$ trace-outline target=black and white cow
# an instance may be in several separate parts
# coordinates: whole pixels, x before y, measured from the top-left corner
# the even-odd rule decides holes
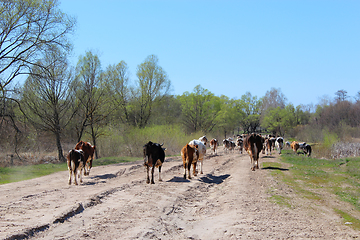
[[[148,143],[143,146],[144,162],[145,167],[146,165],[147,171],[147,183],[150,183],[149,172],[150,167],[151,169],[151,184],[154,184],[154,168],[157,167],[159,168],[159,181],[162,181],[161,176],[161,168],[163,163],[165,159],[165,153],[164,148],[162,148],[163,144],[154,143],[150,141]]]
[[[82,183],[82,168],[83,170],[83,167],[85,172],[85,168],[86,160],[85,160],[83,151],[81,150],[71,149],[73,150],[70,150],[67,156],[67,162],[69,173],[69,182],[68,180],[69,185],[71,185],[72,173],[74,176],[74,181],[75,185],[78,185],[77,178],[78,175],[80,179],[80,183]]]

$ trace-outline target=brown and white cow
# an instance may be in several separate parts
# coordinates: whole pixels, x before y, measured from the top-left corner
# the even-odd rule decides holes
[[[217,154],[218,140],[214,138],[210,141],[210,147],[213,152],[213,154],[217,155],[215,154]]]
[[[200,141],[206,146],[207,146],[208,142],[208,140],[205,134],[204,136],[200,137],[199,140]]]
[[[198,154],[198,159],[200,167],[200,173],[203,174],[203,160],[206,154],[206,147],[201,141],[194,139],[188,143],[190,146],[194,148],[197,144],[198,147],[197,147],[199,155]]]
[[[84,175],[89,175],[90,171],[90,170],[92,167],[93,158],[95,150],[95,146],[93,146],[88,142],[81,141],[77,143],[75,147],[76,150],[80,150],[80,148],[83,152],[86,163],[84,167],[85,168]]]
[[[159,181],[162,181],[161,176],[161,168],[163,163],[165,159],[165,150],[166,149],[162,148],[163,144],[154,143],[150,141],[148,143],[143,146],[144,162],[144,166],[146,166],[147,170],[147,179],[146,183],[150,183],[149,173],[150,167],[151,169],[151,184],[154,184],[154,171],[155,167],[159,167]]]
[[[78,185],[77,178],[78,176],[80,179],[80,183],[82,183],[82,168],[83,170],[83,167],[85,172],[85,168],[84,167],[86,163],[83,152],[82,150],[71,149],[73,150],[70,150],[67,156],[67,162],[69,173],[69,177],[68,184],[71,185],[72,177],[73,174],[74,176],[74,181],[75,185]]]
[[[271,140],[267,137],[265,137],[264,144],[266,155],[270,155],[269,154],[271,155],[272,145],[272,141],[269,141]]]
[[[231,139],[232,138],[227,138],[229,139],[224,139],[223,141],[224,151],[226,152],[234,150],[234,149],[236,145]]]
[[[248,153],[250,157],[251,161],[251,170],[255,172],[255,168],[259,169],[259,163],[258,161],[261,149],[262,151],[264,138],[257,134],[253,133],[245,138],[244,143],[244,148]]]
[[[239,149],[239,151],[242,155],[243,151],[243,139],[239,136],[238,136],[236,141],[236,145]]]
[[[186,180],[186,173],[188,169],[188,179],[192,179],[191,178],[190,170],[192,164],[193,166],[193,175],[195,176],[197,175],[196,168],[197,160],[199,157],[198,145],[194,145],[194,147],[192,147],[188,144],[187,144],[182,148],[181,153],[181,155],[183,160],[184,172],[184,177]]]
[[[293,141],[290,146],[291,146],[291,147],[296,154],[298,149],[303,150],[304,154],[306,154],[309,158],[311,155],[312,149],[310,145],[305,142],[300,143],[295,141]]]

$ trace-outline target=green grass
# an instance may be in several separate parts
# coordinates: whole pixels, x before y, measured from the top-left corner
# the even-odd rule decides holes
[[[21,181],[35,178],[51,174],[56,172],[63,171],[67,170],[67,163],[61,163],[55,164],[49,163],[47,164],[43,164],[23,166],[10,167],[0,168],[0,184],[2,184]],[[119,163],[136,161],[142,158],[122,157],[108,157],[104,158],[97,159],[93,161],[93,167],[114,164]]]
[[[346,213],[341,210],[337,209],[334,209],[334,211],[344,219],[343,223],[350,223],[352,228],[357,229],[355,230],[360,230],[360,221],[356,218],[352,216],[351,215]]]
[[[355,207],[360,212],[360,158],[353,158],[337,159],[333,160],[312,158],[295,154],[289,150],[285,150],[281,157],[281,162],[269,163],[263,163],[264,168],[272,169],[271,174],[275,176],[292,188],[296,192],[298,196],[323,203],[324,197],[321,193],[325,191],[327,196],[332,196],[341,201],[349,203]],[[337,209],[336,212],[348,222],[352,222],[351,227],[360,229],[360,220],[355,218],[349,214],[343,209]],[[281,205],[285,205],[292,200],[279,196],[274,193],[271,199]],[[284,166],[287,166],[288,171],[281,171],[276,169],[285,169]]]

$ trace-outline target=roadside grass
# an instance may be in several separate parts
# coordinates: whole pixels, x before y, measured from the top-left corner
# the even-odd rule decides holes
[[[63,171],[67,170],[67,163],[55,163],[57,164],[49,163],[46,164],[42,164],[22,166],[8,167],[0,168],[0,184],[4,184],[8,183],[21,181],[35,178],[51,174],[56,172]],[[136,161],[142,159],[137,157],[108,157],[104,158],[100,158],[93,161],[93,167],[120,163]]]
[[[279,179],[290,187],[296,192],[298,196],[323,203],[325,199],[324,191],[329,195],[336,197],[341,201],[349,203],[360,213],[360,158],[330,159],[324,159],[310,158],[303,155],[296,155],[290,150],[285,150],[281,156],[281,162],[264,162],[263,165],[264,168],[272,169],[271,174]],[[343,209],[335,209],[334,207],[335,212],[341,216],[347,222],[351,222],[351,228],[360,229],[360,220],[348,213]],[[278,204],[286,206],[291,206],[291,199],[290,199],[270,190],[273,195],[271,199]],[[278,170],[284,168],[285,165],[289,171],[284,171]]]

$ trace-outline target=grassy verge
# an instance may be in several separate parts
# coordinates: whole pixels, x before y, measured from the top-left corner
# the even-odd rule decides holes
[[[320,204],[329,203],[326,198],[336,199],[351,204],[356,211],[358,216],[360,215],[360,158],[349,158],[332,160],[311,158],[296,155],[290,151],[284,151],[281,157],[281,162],[265,162],[263,168],[273,169],[271,174],[285,183],[295,191],[298,197],[306,198],[312,201],[318,202]],[[360,229],[360,220],[348,213],[346,209],[332,206],[328,206],[343,218],[345,222],[349,222],[353,228]],[[291,206],[291,200],[275,191],[270,191],[272,195],[271,200],[284,206]],[[287,171],[282,170],[286,167]]]
[[[56,172],[63,171],[67,170],[67,164],[63,163],[55,164],[50,163],[46,164],[42,164],[23,166],[10,167],[0,168],[0,184],[2,184],[21,181],[39,177],[51,174]],[[97,159],[93,161],[93,167],[98,166],[113,164],[127,162],[131,162],[136,161],[142,158],[124,157],[108,157],[104,158]]]

